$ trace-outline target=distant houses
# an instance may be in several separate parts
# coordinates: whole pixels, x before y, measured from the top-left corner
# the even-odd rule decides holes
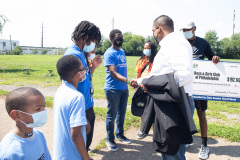
[[[20,46],[22,50],[22,54],[40,54],[55,55],[64,54],[66,49],[53,47],[42,47],[26,46]],[[12,51],[17,46],[19,46],[19,41],[15,40],[12,40],[0,39],[0,54],[6,54],[8,52]]]

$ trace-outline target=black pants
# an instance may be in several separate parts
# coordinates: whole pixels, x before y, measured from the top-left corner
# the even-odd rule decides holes
[[[90,132],[87,134],[87,136],[86,149],[88,150],[90,145],[91,145],[93,137],[94,128],[95,120],[95,115],[93,107],[90,107],[90,108],[86,110],[86,117],[90,124],[91,128]]]

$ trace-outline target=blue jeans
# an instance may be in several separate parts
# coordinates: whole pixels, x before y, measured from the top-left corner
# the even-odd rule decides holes
[[[106,124],[107,136],[107,140],[113,141],[115,139],[114,134],[114,124],[116,118],[116,128],[115,135],[116,137],[120,137],[124,135],[124,131],[123,127],[124,123],[127,104],[129,93],[128,89],[126,90],[116,90],[112,89],[114,90],[105,90],[105,94],[107,99],[107,105],[108,109],[106,117]]]
[[[163,154],[162,152],[162,160],[186,160],[185,155],[185,144],[181,144],[179,149],[177,153],[175,155],[171,155]]]
[[[189,97],[189,98],[190,109],[193,117],[195,109],[195,104],[193,98],[191,97],[193,96]]]

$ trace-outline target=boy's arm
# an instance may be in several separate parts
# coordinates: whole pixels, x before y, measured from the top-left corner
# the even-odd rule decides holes
[[[84,160],[90,160],[90,158],[86,149],[84,139],[81,132],[81,126],[77,126],[79,127],[75,127],[71,128],[71,137],[77,149],[81,155]]]

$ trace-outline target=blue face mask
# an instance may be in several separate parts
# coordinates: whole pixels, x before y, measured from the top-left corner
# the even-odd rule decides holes
[[[151,55],[151,49],[144,49],[143,51],[144,55],[149,56]]]
[[[184,37],[187,39],[191,39],[193,36],[192,30],[184,32],[183,33]]]
[[[89,46],[85,45],[83,49],[83,51],[87,53],[93,51],[95,48],[95,44],[96,43],[92,42],[91,43]]]

